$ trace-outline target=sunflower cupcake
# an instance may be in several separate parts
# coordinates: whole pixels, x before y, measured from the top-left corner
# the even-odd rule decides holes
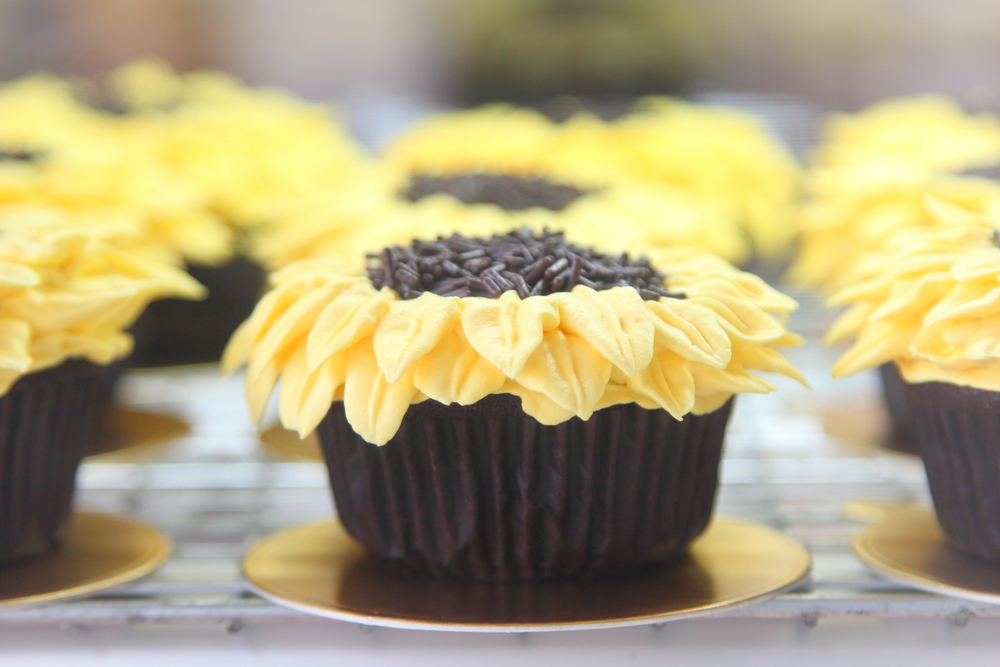
[[[926,205],[929,197],[987,215],[1000,210],[1000,183],[959,172],[1000,163],[1000,120],[988,115],[968,115],[946,97],[928,96],[884,101],[859,114],[831,116],[824,129],[825,141],[818,147],[806,179],[808,196],[797,214],[802,241],[799,254],[789,273],[790,282],[832,294],[861,280],[860,268],[870,253],[879,253],[893,235],[908,228],[937,226],[942,218]],[[879,367],[886,405],[891,419],[891,432],[885,444],[891,448],[916,454],[915,438],[902,380],[894,363]]]
[[[901,228],[934,224],[937,218],[927,213],[924,200],[929,196],[988,214],[1000,209],[1000,186],[995,181],[963,174],[967,171],[1000,164],[1000,119],[989,115],[968,115],[947,98],[931,96],[888,100],[856,115],[833,115],[826,123],[823,142],[817,149],[806,177],[807,198],[799,210],[797,224],[802,246],[788,276],[796,284],[832,293],[851,284],[856,278],[856,266],[868,251],[879,250],[885,241]]]
[[[632,182],[659,186],[663,196],[680,195],[711,207],[735,229],[717,232],[734,234],[741,242],[709,249],[740,265],[753,255],[770,263],[782,259],[793,236],[792,213],[798,185],[798,168],[792,156],[766,132],[759,120],[744,112],[655,97],[640,100],[631,113],[608,123],[589,113],[578,113],[560,125],[531,110],[497,106],[439,115],[420,124],[386,147],[387,160],[410,172],[449,176],[476,171],[528,175],[548,174],[553,179],[595,189]]]
[[[17,224],[18,213],[0,212],[0,364],[0,564],[43,553],[60,543],[69,514],[77,465],[95,436],[95,427],[108,399],[107,365],[130,354],[133,340],[125,330],[152,299],[170,296],[197,298],[203,288],[182,271],[168,265],[134,257],[80,231],[71,223],[43,228]]]
[[[58,207],[76,218],[90,232],[106,236],[108,228],[123,229],[125,233],[111,236],[129,240],[128,252],[155,261],[181,265],[186,261],[215,264],[228,260],[232,253],[232,234],[220,217],[208,210],[206,201],[190,181],[159,158],[156,147],[143,135],[125,130],[118,118],[91,109],[77,99],[70,83],[53,77],[37,76],[23,79],[0,87],[0,208]]]
[[[224,359],[225,370],[245,365],[250,410],[258,421],[277,381],[283,425],[304,435],[317,430],[324,449],[338,511],[346,529],[377,555],[442,575],[493,581],[520,581],[591,574],[668,558],[681,552],[707,525],[713,504],[721,444],[734,393],[773,391],[753,370],[802,377],[775,349],[800,342],[782,323],[796,303],[708,252],[680,246],[658,248],[646,258],[607,254],[571,243],[562,234],[525,229],[482,237],[455,235],[385,247],[369,256],[366,268],[328,258],[296,261],[273,275],[273,288],[232,338]]]
[[[951,543],[963,553],[1000,563],[1000,412],[1000,333],[998,220],[934,200],[927,205],[938,220],[937,226],[906,229],[894,235],[880,252],[871,254],[863,264],[864,278],[835,296],[832,302],[851,306],[831,330],[831,341],[853,336],[853,344],[834,367],[834,375],[845,375],[890,362],[897,367],[912,429],[925,464],[938,518]]]
[[[283,221],[254,236],[254,255],[266,266],[274,270],[301,259],[333,257],[360,265],[360,258],[391,243],[407,243],[415,238],[427,241],[449,234],[480,235],[505,232],[524,227],[562,230],[570,241],[617,253],[636,252],[651,246],[680,243],[708,249],[723,256],[743,256],[746,247],[736,228],[707,203],[680,191],[665,190],[662,186],[634,183],[595,188],[592,183],[543,173],[534,175],[485,171],[443,176],[403,171],[383,162],[289,208]]]

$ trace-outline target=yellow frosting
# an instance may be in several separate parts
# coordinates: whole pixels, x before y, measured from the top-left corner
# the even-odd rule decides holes
[[[207,201],[188,179],[161,159],[159,147],[152,136],[126,126],[122,119],[94,111],[76,100],[68,83],[51,77],[32,77],[0,87],[0,151],[28,151],[38,156],[34,161],[0,160],[0,208],[49,207],[61,209],[82,222],[115,220],[114,224],[132,227],[130,251],[153,260],[180,264],[186,259],[197,263],[216,264],[228,259],[232,252],[232,233],[219,217],[207,209]]]
[[[361,171],[323,192],[302,200],[293,208],[289,208],[283,222],[256,235],[252,244],[253,253],[263,264],[276,269],[300,259],[329,257],[360,266],[364,254],[393,244],[408,243],[413,239],[432,240],[441,235],[487,236],[523,227],[564,231],[569,241],[611,252],[645,252],[648,248],[677,243],[698,247],[731,259],[746,258],[749,249],[736,226],[714,206],[686,192],[661,184],[632,182],[585,194],[558,212],[539,207],[511,212],[489,204],[467,205],[446,194],[436,194],[411,203],[398,195],[409,184],[409,173],[384,165]]]
[[[594,188],[637,181],[649,184],[658,184],[702,201],[702,206],[711,206],[750,240],[755,253],[772,260],[785,252],[792,236],[791,213],[797,186],[797,167],[791,156],[748,114],[732,110],[695,105],[667,98],[645,98],[636,112],[610,123],[588,114],[579,114],[559,125],[533,111],[497,106],[439,115],[420,124],[386,147],[387,159],[404,171],[452,174],[478,170],[527,175],[543,174],[559,181]],[[747,257],[729,254],[727,258],[741,263]]]
[[[139,134],[159,143],[160,154],[165,163],[188,178],[208,201],[212,210],[242,228],[272,222],[286,202],[334,185],[356,168],[361,159],[359,150],[325,105],[303,101],[277,89],[252,89],[223,73],[205,70],[178,76],[164,61],[140,59],[111,74],[111,88],[120,104],[130,112],[123,121]]]
[[[945,97],[932,96],[885,101],[858,115],[836,115],[827,122],[824,142],[816,152],[814,163],[806,178],[808,198],[799,210],[797,224],[801,233],[801,251],[789,274],[794,283],[833,292],[856,281],[857,264],[866,253],[879,249],[894,232],[907,227],[934,225],[939,218],[928,213],[924,200],[930,196],[987,214],[1000,210],[1000,186],[989,180],[952,173],[1000,162],[1000,121],[992,116],[969,116]]]
[[[857,114],[835,114],[828,119],[823,134],[823,142],[814,156],[814,163],[826,167],[841,167],[882,161],[899,162],[924,170],[957,172],[997,164],[1000,160],[1000,120],[990,114],[968,115],[949,98],[937,94],[917,97],[889,99]]]
[[[932,173],[898,164],[873,163],[847,169],[817,170],[812,176],[822,194],[805,203],[799,211],[802,239],[801,252],[789,272],[790,279],[797,284],[833,292],[853,283],[857,278],[858,265],[867,253],[879,250],[894,233],[905,228],[937,225],[940,220],[925,206],[928,196],[984,213],[1000,212],[1000,184],[984,178],[956,176]]]
[[[852,306],[830,329],[830,342],[853,336],[853,345],[835,364],[834,375],[839,377],[895,360],[907,382],[942,381],[1000,392],[1000,251],[994,234],[1000,220],[933,199],[927,204],[928,214],[939,221],[935,226],[903,229],[889,239],[881,251],[869,254],[860,268],[862,279],[833,297],[832,303]]]
[[[106,364],[131,352],[132,338],[125,331],[150,301],[165,297],[202,298],[205,289],[184,272],[164,264],[139,259],[75,229],[69,223],[58,229],[53,225],[43,229],[29,226],[20,229],[7,218],[12,214],[0,214],[3,231],[0,235],[0,394],[6,393],[14,382],[22,375],[54,366],[71,357],[83,357],[100,364]]]
[[[520,396],[523,410],[543,424],[557,424],[575,416],[587,419],[597,409],[626,402],[667,410],[675,418],[714,411],[736,392],[767,393],[775,387],[750,371],[774,372],[805,381],[776,348],[801,342],[784,328],[783,317],[797,305],[755,276],[741,272],[713,255],[692,248],[671,246],[649,255],[655,264],[668,270],[670,289],[688,297],[643,301],[633,288],[621,287],[600,291],[577,285],[571,292],[524,298],[507,291],[499,299],[443,297],[428,292],[413,300],[400,300],[391,289],[375,290],[368,278],[329,259],[300,260],[272,275],[274,286],[231,339],[223,360],[224,371],[246,364],[247,395],[253,417],[258,421],[279,378],[279,409],[284,425],[304,435],[314,430],[335,400],[343,400],[347,417],[355,431],[369,442],[382,445],[395,434],[409,405],[430,398],[445,404],[471,404],[494,392]]]

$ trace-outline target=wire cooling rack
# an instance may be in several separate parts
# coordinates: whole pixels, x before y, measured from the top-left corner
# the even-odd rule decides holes
[[[133,371],[123,381],[120,400],[126,406],[176,415],[190,424],[191,434],[154,450],[144,450],[131,459],[85,463],[80,474],[79,508],[129,514],[165,530],[175,542],[175,555],[161,570],[146,579],[88,599],[0,611],[0,624],[85,625],[151,623],[217,623],[237,630],[245,621],[302,622],[312,618],[271,604],[246,591],[239,577],[239,561],[246,548],[265,534],[293,524],[330,516],[333,510],[322,464],[282,459],[260,445],[245,408],[241,376],[221,377],[215,365]],[[740,396],[727,438],[718,508],[721,514],[767,523],[803,541],[816,561],[809,582],[768,602],[717,615],[721,618],[801,618],[809,625],[826,616],[950,617],[961,626],[972,616],[1000,616],[1000,607],[907,590],[869,573],[851,553],[851,541],[861,526],[843,515],[846,504],[857,500],[885,504],[929,502],[922,466],[916,457],[892,453],[874,446],[840,441],[824,431],[823,415],[832,411],[845,418],[878,402],[878,388],[873,373],[833,382],[828,372],[837,351],[825,349],[817,340],[831,317],[814,299],[802,298],[803,308],[793,316],[792,328],[809,336],[808,344],[789,353],[812,383],[812,391],[779,379],[779,392],[765,396]]]

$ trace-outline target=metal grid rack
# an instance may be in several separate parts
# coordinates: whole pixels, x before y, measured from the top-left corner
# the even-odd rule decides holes
[[[126,405],[176,415],[191,424],[190,435],[157,448],[123,455],[117,460],[85,463],[79,475],[78,508],[127,513],[163,529],[175,540],[175,556],[158,572],[144,580],[88,599],[0,611],[0,624],[55,625],[63,626],[150,623],[227,623],[232,630],[249,621],[302,622],[312,618],[274,605],[249,593],[240,582],[239,559],[248,546],[267,533],[297,523],[329,516],[333,510],[322,464],[284,459],[261,446],[246,411],[241,376],[221,378],[215,365],[135,371],[123,383],[120,401]],[[810,380],[812,392],[784,380],[775,395],[739,397],[727,439],[718,508],[721,514],[767,523],[803,541],[814,555],[814,571],[808,583],[771,601],[717,615],[721,618],[801,618],[809,625],[826,616],[950,617],[961,627],[972,616],[1000,616],[1000,607],[907,590],[869,573],[851,553],[851,542],[860,525],[844,516],[845,503],[861,500],[888,504],[929,501],[921,461],[872,446],[839,441],[825,432],[821,415],[832,410],[845,417],[879,400],[873,373],[834,382],[828,374],[835,353],[817,342],[831,315],[806,296],[802,310],[793,317],[792,328],[809,336],[809,344],[788,354]]]

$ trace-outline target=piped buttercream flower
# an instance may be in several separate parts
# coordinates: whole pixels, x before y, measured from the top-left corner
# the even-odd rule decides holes
[[[272,275],[274,286],[231,340],[222,364],[228,371],[246,363],[247,393],[253,416],[258,421],[275,386],[280,379],[279,408],[283,424],[306,435],[318,425],[334,401],[342,401],[354,431],[370,442],[383,445],[394,435],[409,405],[427,400],[468,405],[496,392],[520,396],[523,411],[543,424],[556,424],[616,404],[633,402],[649,409],[662,408],[678,419],[689,413],[702,414],[715,410],[737,392],[766,393],[775,388],[752,371],[775,372],[805,381],[776,348],[800,342],[784,325],[782,317],[795,307],[795,302],[711,254],[688,247],[665,247],[636,262],[567,244],[560,235],[521,231],[480,240],[456,236],[387,249],[370,260],[368,274],[330,259],[299,260]],[[654,267],[668,267],[666,283]]]
[[[578,114],[559,125],[532,111],[502,106],[445,114],[427,120],[392,143],[386,148],[387,160],[407,171],[451,175],[477,170],[526,175],[546,175],[556,180],[594,188],[634,181],[662,186],[664,195],[677,191],[712,207],[733,226],[744,241],[743,255],[725,254],[730,261],[743,262],[751,249],[768,260],[782,255],[792,237],[791,214],[797,190],[798,167],[787,151],[771,138],[757,119],[743,112],[687,103],[666,98],[641,99],[634,112],[609,123],[589,114]]]
[[[821,167],[836,168],[883,162],[897,162],[927,171],[957,172],[1000,164],[1000,119],[988,114],[968,115],[950,99],[938,94],[917,97],[892,99],[881,102],[858,114],[836,114],[827,119],[822,143],[815,153],[813,163]]]
[[[352,172],[361,160],[360,151],[326,105],[307,102],[278,89],[252,88],[221,72],[201,71],[180,75],[161,60],[138,60],[112,73],[110,87],[117,104],[128,112],[122,121],[137,133],[158,144],[162,160],[194,184],[214,212],[238,227],[251,227],[272,222],[286,202],[333,185]]]
[[[116,224],[132,226],[133,244],[127,249],[155,261],[166,261],[179,265],[186,259],[197,263],[218,264],[229,258],[232,252],[232,233],[220,218],[207,209],[207,201],[185,176],[165,162],[151,136],[126,127],[122,118],[91,109],[77,99],[69,82],[39,75],[0,87],[0,208],[48,207],[61,209],[81,220],[115,220]]]
[[[738,229],[713,204],[681,190],[654,183],[630,182],[594,189],[591,181],[498,172],[471,172],[452,177],[415,174],[384,164],[359,172],[323,192],[301,200],[287,209],[281,223],[263,231],[253,240],[254,256],[274,270],[302,258],[335,257],[351,262],[390,243],[405,243],[415,238],[425,240],[456,233],[477,237],[525,227],[563,230],[570,241],[612,252],[644,252],[649,248],[678,243],[699,247],[727,258],[745,258],[749,249]]]
[[[879,250],[890,236],[902,228],[937,224],[939,217],[928,213],[924,200],[929,196],[987,214],[1000,210],[1000,185],[986,179],[957,173],[1000,162],[1000,119],[986,115],[970,116],[945,97],[929,96],[886,101],[856,115],[836,115],[827,121],[824,143],[818,148],[806,180],[807,199],[798,211],[797,222],[801,236],[801,251],[790,271],[790,278],[798,284],[834,292],[852,283],[857,277],[857,265],[866,253]]]
[[[5,228],[0,237],[0,395],[6,393],[14,382],[22,375],[54,366],[71,357],[84,357],[100,365],[128,355],[132,348],[132,337],[125,331],[150,301],[165,297],[198,298],[204,296],[204,288],[185,273],[168,265],[136,258],[68,225],[62,228]]]
[[[852,337],[853,344],[834,366],[834,376],[847,375],[894,360],[908,383],[941,381],[1000,392],[1000,253],[997,243],[997,220],[941,201],[929,201],[927,211],[939,221],[934,226],[903,229],[890,238],[881,251],[869,254],[860,268],[863,279],[834,296],[831,303],[851,306],[829,331],[830,342]]]

